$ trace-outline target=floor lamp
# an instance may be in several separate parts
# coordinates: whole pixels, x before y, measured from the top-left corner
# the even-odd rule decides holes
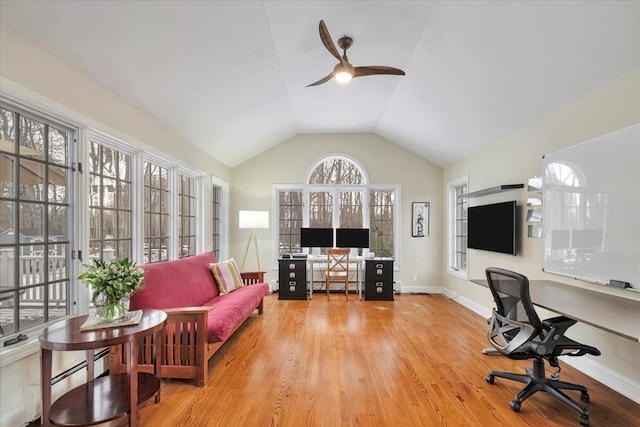
[[[241,267],[241,271],[243,271],[251,242],[253,241],[255,249],[258,271],[261,271],[259,256],[258,243],[256,229],[269,229],[269,211],[255,211],[239,210],[239,229],[251,229],[251,231],[246,247]]]

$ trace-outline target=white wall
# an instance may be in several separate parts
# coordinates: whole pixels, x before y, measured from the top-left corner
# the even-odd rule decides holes
[[[231,190],[231,255],[242,260],[249,230],[237,230],[237,211],[243,209],[272,210],[272,184],[302,184],[313,165],[326,155],[341,153],[353,158],[363,166],[372,184],[401,184],[401,190],[401,238],[402,270],[396,271],[395,279],[402,281],[404,290],[426,291],[428,286],[440,286],[442,257],[443,233],[442,225],[443,199],[442,168],[417,156],[374,134],[300,134],[232,169]],[[431,202],[430,236],[422,238],[411,238],[411,202]],[[260,261],[264,270],[268,260],[275,259],[271,249],[271,230],[259,230]],[[277,279],[277,271],[269,269],[267,280]],[[411,282],[414,274],[419,278],[417,282]],[[274,263],[267,265],[271,268],[278,268]]]
[[[628,126],[640,122],[640,68],[632,73],[611,83],[564,107],[553,114],[497,142],[491,147],[465,160],[446,167],[444,171],[444,184],[463,175],[469,175],[470,191],[477,190],[501,184],[526,183],[529,177],[542,175],[542,159],[543,155]],[[570,331],[571,338],[599,347],[603,356],[591,358],[593,363],[575,361],[591,372],[593,376],[640,402],[640,344],[583,324],[577,324]],[[521,251],[516,257],[473,250],[469,250],[469,279],[483,278],[486,266],[496,266],[518,271],[532,278],[543,278],[606,292],[604,288],[542,272],[542,239],[526,238],[526,226],[523,225],[520,239],[522,243]],[[493,304],[487,289],[445,273],[444,282],[447,293],[472,306],[477,305],[489,308]],[[477,204],[487,203],[500,198],[504,200],[516,198],[520,204],[527,204],[523,190],[471,201]],[[640,300],[637,296],[630,292],[629,298]]]

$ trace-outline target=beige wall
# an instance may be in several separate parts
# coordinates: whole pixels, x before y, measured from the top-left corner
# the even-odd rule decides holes
[[[501,184],[526,183],[528,178],[541,175],[543,155],[628,126],[640,122],[640,69],[562,108],[553,114],[499,141],[490,148],[465,160],[446,167],[444,171],[444,184],[461,176],[469,175],[470,191],[477,190]],[[469,251],[469,279],[483,278],[486,266],[496,266],[515,270],[534,278],[544,278],[607,292],[605,288],[542,272],[542,239],[526,238],[526,226],[524,226],[521,234],[522,250],[516,257],[473,250]],[[640,385],[640,345],[636,343],[579,323],[571,329],[570,335],[577,340],[596,346],[603,352],[602,356],[592,360],[634,381],[636,391]],[[492,307],[491,298],[486,289],[444,273],[444,284],[448,292],[486,307]],[[526,204],[524,191],[513,191],[505,194],[469,201],[476,204],[511,199],[518,199],[520,204]],[[629,292],[629,298],[638,299],[635,294]],[[441,266],[446,272],[446,263]]]
[[[333,154],[343,154],[355,160],[365,169],[371,184],[401,184],[401,227],[399,231],[401,237],[402,271],[396,271],[395,279],[403,282],[403,288],[414,287],[441,286],[442,247],[443,243],[442,218],[442,168],[421,158],[374,134],[300,134],[232,169],[231,190],[231,255],[241,261],[248,236],[246,230],[237,230],[237,211],[247,209],[272,210],[272,200],[273,184],[303,184],[311,168],[323,157]],[[422,238],[411,238],[411,203],[416,201],[431,202],[430,236]],[[259,232],[261,266],[278,267],[273,261],[277,255],[272,253],[271,242],[272,229]],[[268,280],[277,279],[277,271],[270,270]],[[418,275],[418,281],[412,282],[413,274]]]

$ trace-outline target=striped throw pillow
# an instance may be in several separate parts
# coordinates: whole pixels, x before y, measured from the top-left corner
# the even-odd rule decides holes
[[[214,264],[210,264],[211,269],[221,294],[225,294],[231,292],[236,289],[243,286],[243,284],[240,273],[235,260],[232,258],[227,261]]]

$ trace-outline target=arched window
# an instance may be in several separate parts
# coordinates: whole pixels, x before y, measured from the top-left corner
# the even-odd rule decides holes
[[[305,184],[287,186],[278,184],[277,189],[279,224],[278,255],[287,252],[299,252],[303,250],[300,245],[300,229],[304,227],[319,228],[366,228],[370,230],[369,250],[378,256],[393,257],[395,248],[397,208],[399,193],[399,185],[375,186],[370,184],[365,170],[356,160],[342,154],[333,154],[320,159],[311,166],[305,180]]]
[[[354,185],[362,185],[367,184],[366,176],[362,168],[354,161],[343,156],[331,156],[320,161],[313,169],[309,176],[307,183],[311,185],[316,184],[331,184]]]

